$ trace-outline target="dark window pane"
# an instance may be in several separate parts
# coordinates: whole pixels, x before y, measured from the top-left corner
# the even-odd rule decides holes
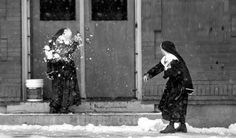
[[[40,0],[40,20],[75,20],[75,0]]]
[[[92,0],[92,20],[127,20],[127,0]]]

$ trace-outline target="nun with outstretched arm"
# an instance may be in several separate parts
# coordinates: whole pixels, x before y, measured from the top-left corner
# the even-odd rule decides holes
[[[160,49],[163,55],[163,57],[160,62],[144,74],[143,78],[144,82],[146,82],[163,71],[164,71],[164,75],[163,78],[168,80],[165,87],[162,97],[158,106],[158,109],[161,111],[163,119],[169,121],[169,123],[165,129],[159,132],[162,133],[169,133],[182,132],[186,133],[187,131],[186,125],[185,122],[187,109],[188,99],[188,95],[192,93],[194,91],[193,88],[192,80],[188,69],[185,62],[182,57],[181,57],[177,51],[173,42],[167,41],[163,41],[160,46]],[[179,123],[180,125],[176,128],[174,127],[174,123]]]

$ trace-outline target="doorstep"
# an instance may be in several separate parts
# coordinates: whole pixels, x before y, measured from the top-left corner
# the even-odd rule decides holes
[[[142,104],[141,101],[112,101],[114,102],[108,101],[84,101],[78,106],[72,106],[71,109],[73,111],[76,113],[110,113],[108,112],[117,113],[153,113],[154,111],[154,104]],[[8,105],[6,107],[6,113],[49,113],[49,102],[22,102],[18,104]]]
[[[156,119],[160,119],[162,114],[158,113],[78,113],[76,114],[0,114],[0,125],[20,125],[24,124],[31,125],[43,125],[41,126],[48,125],[58,125],[67,124],[84,126],[90,124],[96,125],[96,126],[100,125],[107,126],[120,126],[124,125],[129,126],[134,126],[138,125],[138,120],[143,117],[154,120]]]

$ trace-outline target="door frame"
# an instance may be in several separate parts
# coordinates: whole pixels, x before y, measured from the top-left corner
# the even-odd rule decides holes
[[[22,78],[22,100],[25,101],[26,99],[26,89],[25,85],[26,79],[30,79],[30,58],[29,54],[30,48],[30,0],[21,0],[21,16],[22,22],[21,20],[22,26]],[[135,0],[135,31],[135,79],[136,97],[138,100],[142,100],[142,34],[141,30],[142,26],[141,22],[141,11],[142,1],[140,0]],[[85,53],[84,49],[85,35],[85,19],[84,12],[85,14],[84,1],[86,0],[81,0],[79,1],[80,7],[80,32],[83,40],[82,45],[80,50],[81,58],[80,66],[81,80],[80,79],[81,86],[80,91],[82,99],[86,99],[85,78]]]
[[[21,50],[22,58],[22,62],[21,83],[22,83],[21,90],[21,100],[24,101],[26,100],[26,85],[25,87],[26,81],[27,79],[31,78],[30,73],[30,38],[30,0],[21,0],[21,35],[21,40],[22,52]]]
[[[142,75],[143,77],[142,68],[142,28],[142,19],[141,15],[142,9],[142,0],[135,0],[135,57],[135,65],[136,73],[135,77],[136,85],[136,96],[138,100],[142,100]]]

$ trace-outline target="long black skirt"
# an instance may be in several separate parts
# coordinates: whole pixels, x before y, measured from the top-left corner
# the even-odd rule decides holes
[[[81,102],[79,88],[76,75],[76,69],[73,61],[68,63],[66,62],[57,62],[59,63],[54,63],[53,67],[55,72],[56,72],[53,77],[52,84],[53,95],[51,99],[50,105],[50,112],[53,113],[65,113],[70,112],[69,109],[70,106],[75,105],[79,105]]]
[[[188,98],[188,94],[182,90],[182,86],[183,87],[181,83],[177,81],[172,81],[174,80],[170,79],[167,82],[166,87],[163,94],[158,107],[159,109],[162,113],[162,118],[169,121],[178,122],[185,122],[186,114],[187,110]]]

